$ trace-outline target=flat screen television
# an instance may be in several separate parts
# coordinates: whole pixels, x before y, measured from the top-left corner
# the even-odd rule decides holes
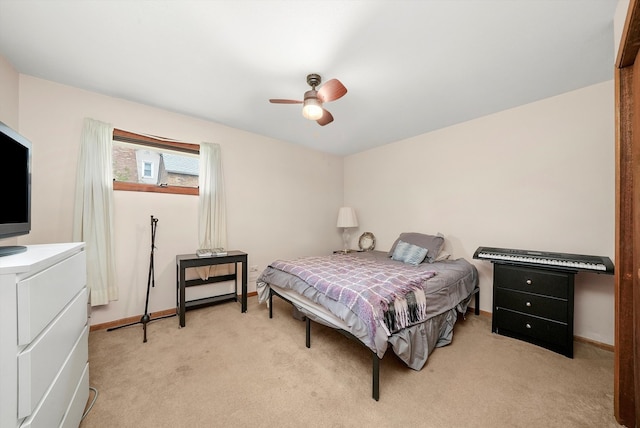
[[[0,121],[0,239],[30,234],[31,226],[31,157],[32,145],[28,140]],[[0,257],[26,251],[26,246],[6,246],[0,245]]]

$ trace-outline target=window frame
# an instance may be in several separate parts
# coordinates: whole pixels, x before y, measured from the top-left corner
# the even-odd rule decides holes
[[[128,143],[145,146],[157,149],[167,149],[180,152],[199,155],[200,146],[196,144],[180,142],[159,137],[139,134],[114,128],[113,135],[113,141]],[[113,182],[113,190],[124,191],[132,191],[158,193],[163,193],[193,195],[199,195],[199,188],[189,187],[135,183],[116,181],[114,177]]]
[[[141,161],[142,163],[142,178],[152,178],[153,176],[153,163],[146,161]],[[148,169],[148,173],[147,175],[147,171]]]

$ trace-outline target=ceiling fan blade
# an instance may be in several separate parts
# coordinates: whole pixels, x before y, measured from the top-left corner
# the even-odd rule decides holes
[[[334,119],[331,113],[327,110],[323,108],[323,114],[321,118],[317,120],[317,123],[322,126],[324,126],[332,122]]]
[[[287,104],[300,104],[304,102],[299,100],[281,99],[272,99],[268,100],[272,103]]]
[[[333,101],[342,97],[347,93],[347,89],[339,80],[335,79],[331,79],[322,85],[322,86],[317,92],[317,97],[323,102],[328,102]]]

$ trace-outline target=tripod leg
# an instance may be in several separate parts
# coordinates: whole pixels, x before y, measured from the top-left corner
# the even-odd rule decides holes
[[[150,292],[150,286],[155,285],[154,270],[154,260],[155,238],[155,231],[157,223],[157,219],[151,216],[151,245],[150,258],[147,289],[145,305],[145,310],[144,314],[141,319],[141,323],[143,324],[143,343],[147,343],[147,324],[150,320],[150,316],[148,313],[149,296]]]

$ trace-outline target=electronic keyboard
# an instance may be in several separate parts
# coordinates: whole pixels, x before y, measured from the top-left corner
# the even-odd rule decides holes
[[[585,255],[525,250],[485,247],[479,247],[474,254],[473,258],[499,263],[508,263],[521,265],[536,266],[566,270],[578,271],[578,270],[609,274],[614,274],[614,266],[610,258],[606,257]]]

